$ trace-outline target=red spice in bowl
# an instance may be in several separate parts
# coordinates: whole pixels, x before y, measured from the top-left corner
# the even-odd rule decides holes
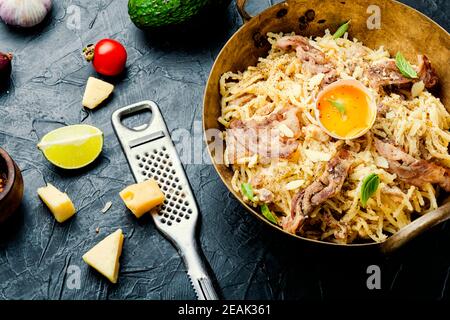
[[[6,185],[6,180],[7,182],[6,175],[6,174],[0,172],[0,193],[2,193],[3,192]]]

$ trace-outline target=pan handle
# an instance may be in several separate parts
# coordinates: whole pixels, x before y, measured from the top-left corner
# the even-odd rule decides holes
[[[245,10],[245,6],[247,2],[247,0],[236,0],[236,5],[238,12],[242,19],[245,24],[247,22],[253,17]]]
[[[437,209],[422,216],[406,226],[391,236],[385,241],[381,245],[381,251],[386,254],[392,253],[393,252],[400,247],[420,234],[434,226],[447,220],[450,219],[450,197],[448,197],[442,206]]]

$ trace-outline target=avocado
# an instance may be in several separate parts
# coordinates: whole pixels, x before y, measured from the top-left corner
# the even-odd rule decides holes
[[[128,12],[131,19],[138,28],[145,29],[150,29],[181,25],[199,16],[209,14],[210,11],[214,11],[229,5],[231,0],[129,0],[128,7]]]

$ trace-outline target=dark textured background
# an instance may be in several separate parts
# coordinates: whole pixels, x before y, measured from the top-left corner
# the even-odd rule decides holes
[[[168,39],[154,39],[135,28],[127,16],[125,0],[58,0],[50,17],[42,26],[31,30],[15,30],[0,24],[0,50],[14,52],[14,74],[8,92],[0,93],[0,145],[10,152],[22,170],[26,188],[23,204],[16,217],[0,230],[0,299],[195,299],[177,251],[156,231],[149,217],[137,220],[125,209],[117,193],[133,180],[110,123],[110,114],[119,107],[145,99],[155,100],[160,106],[171,130],[187,129],[201,138],[200,120],[203,89],[214,59],[224,43],[240,25],[241,21],[232,5],[224,18],[209,26],[210,32],[180,37],[193,43],[172,37]],[[211,166],[187,164],[186,169],[203,215],[200,233],[201,244],[213,270],[222,296],[227,299],[316,299],[382,297],[401,298],[450,299],[450,224],[443,224],[424,235],[393,256],[383,258],[373,253],[333,252],[318,250],[274,232],[248,214],[227,191]],[[59,170],[48,163],[34,145],[48,131],[62,124],[75,124],[80,122],[95,125],[105,132],[105,147],[100,159],[87,169],[70,173]],[[96,73],[80,56],[82,46],[104,37],[116,38],[125,44],[129,54],[127,74],[119,80],[113,97],[107,105],[88,113],[82,110],[80,103],[87,77]],[[110,232],[120,226],[126,234],[118,285],[112,285],[82,262],[81,255]],[[36,189],[50,181],[69,194],[79,210],[76,216],[64,224],[58,224],[37,197]],[[420,10],[449,30],[450,0],[405,0],[404,2]],[[372,264],[380,265],[382,274],[382,290],[371,291],[366,288],[366,268]],[[66,287],[67,269],[71,264],[81,267],[81,290],[71,290]],[[72,30],[68,27],[75,4],[81,11],[81,28]],[[253,0],[248,9],[256,12],[269,5],[271,1]],[[99,213],[107,201],[113,201],[113,207],[105,214]]]

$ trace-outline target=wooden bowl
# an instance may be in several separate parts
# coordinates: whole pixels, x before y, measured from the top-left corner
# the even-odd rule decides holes
[[[6,176],[6,184],[0,194],[0,223],[4,222],[16,212],[22,200],[23,196],[24,187],[23,180],[20,170],[14,161],[4,149],[0,148],[0,173],[4,173]]]
[[[366,47],[377,48],[384,46],[393,56],[399,50],[411,61],[416,61],[418,53],[428,55],[436,70],[440,80],[440,90],[439,97],[448,108],[450,107],[450,69],[448,65],[450,54],[450,36],[444,29],[427,17],[411,7],[392,0],[289,0],[273,6],[253,18],[244,10],[246,0],[235,0],[245,24],[230,38],[219,54],[213,66],[205,89],[203,111],[203,126],[207,147],[216,170],[224,183],[230,191],[242,204],[254,216],[270,226],[293,237],[312,243],[329,246],[360,247],[377,247],[384,252],[392,251],[424,231],[441,222],[450,218],[450,202],[444,204],[438,209],[417,219],[382,243],[370,243],[342,245],[310,239],[288,233],[269,222],[243,200],[241,196],[233,190],[231,183],[233,172],[220,161],[223,155],[215,154],[215,146],[214,139],[219,138],[212,132],[224,129],[217,119],[221,114],[219,80],[223,73],[230,71],[244,71],[247,67],[256,65],[258,58],[266,56],[270,46],[266,38],[267,32],[292,32],[306,36],[316,36],[323,35],[326,29],[335,30],[344,22],[351,20],[349,35],[363,42]],[[370,16],[380,13],[381,26],[371,23]]]

